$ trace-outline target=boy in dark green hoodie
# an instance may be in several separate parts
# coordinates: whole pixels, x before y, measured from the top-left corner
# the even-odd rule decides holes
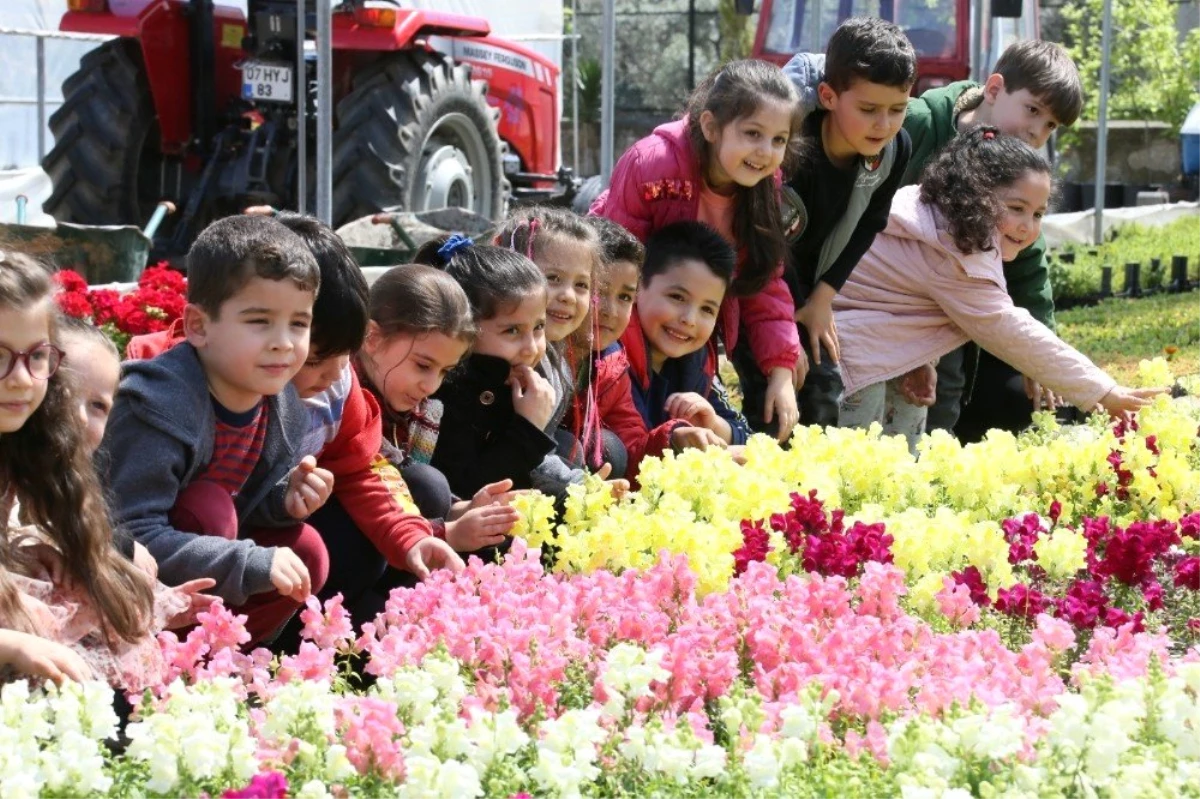
[[[916,184],[925,165],[959,132],[979,124],[992,125],[1036,148],[1043,147],[1055,129],[1072,125],[1078,119],[1083,103],[1083,91],[1077,68],[1060,45],[1043,41],[1022,41],[1007,47],[984,85],[966,80],[928,91],[909,101],[904,127],[912,140],[912,154],[902,182]],[[970,344],[943,357],[937,368],[937,401],[928,413],[928,428],[954,430],[963,441],[977,440],[992,426],[1016,431],[1028,425],[1034,405],[1055,399],[1000,361]],[[1037,320],[1054,329],[1054,309],[1044,237],[1004,265],[1008,291],[1016,305],[1027,309]]]

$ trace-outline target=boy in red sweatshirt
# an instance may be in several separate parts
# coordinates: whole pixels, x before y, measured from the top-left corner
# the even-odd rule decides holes
[[[276,218],[306,242],[321,270],[321,290],[314,305],[309,360],[292,381],[310,413],[310,430],[298,446],[298,456],[315,455],[318,468],[329,470],[334,476],[333,495],[307,522],[319,532],[329,551],[329,576],[316,597],[323,601],[341,592],[355,622],[365,621],[355,611],[355,601],[374,585],[388,565],[425,577],[435,568],[463,569],[462,560],[445,541],[436,537],[429,521],[420,516],[399,472],[379,455],[382,442],[381,411],[373,396],[361,387],[348,359],[361,346],[366,330],[368,289],[358,265],[339,237],[326,225],[310,217],[282,212]],[[150,358],[182,341],[182,330],[176,325],[167,331],[134,338],[128,345],[127,356],[132,359]],[[296,648],[300,624],[294,618],[275,642],[276,650]]]
[[[687,421],[672,418],[650,430],[634,403],[629,362],[620,340],[630,322],[640,282],[640,275],[645,253],[643,245],[624,227],[606,218],[593,216],[585,218],[599,232],[601,244],[601,272],[596,276],[597,300],[594,307],[595,321],[583,327],[592,331],[596,411],[603,431],[603,460],[614,465],[614,476],[624,476],[635,487],[642,459],[647,456],[660,456],[667,448],[704,447],[713,437],[705,430],[691,427]],[[625,453],[613,452],[619,447],[611,439],[615,435]],[[572,416],[581,415],[579,408],[572,408]],[[589,441],[585,431],[580,440]],[[616,470],[623,463],[622,473]]]

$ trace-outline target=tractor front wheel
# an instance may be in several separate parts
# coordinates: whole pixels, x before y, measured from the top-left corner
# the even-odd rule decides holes
[[[499,113],[487,105],[484,83],[471,80],[469,67],[440,54],[412,51],[384,56],[354,76],[351,92],[338,104],[333,163],[334,220],[337,225],[390,207],[414,213],[444,207],[461,207],[493,220],[504,215],[506,185],[501,166],[501,144],[495,124]]]

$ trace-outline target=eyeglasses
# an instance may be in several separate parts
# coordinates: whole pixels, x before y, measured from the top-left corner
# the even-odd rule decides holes
[[[62,361],[65,353],[50,343],[43,343],[23,352],[16,351],[4,345],[0,345],[0,380],[7,379],[19,361],[23,361],[26,369],[32,378],[39,380],[47,380],[56,372]]]

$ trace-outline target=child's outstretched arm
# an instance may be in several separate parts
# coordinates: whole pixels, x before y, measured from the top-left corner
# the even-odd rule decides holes
[[[169,516],[183,488],[187,473],[188,454],[179,439],[144,421],[118,396],[99,453],[99,469],[111,497],[114,524],[124,528],[149,550],[159,564],[159,579],[172,586],[208,576],[217,581],[213,592],[230,605],[241,605],[254,594],[273,590],[272,569],[276,548],[260,546],[247,539],[230,540],[217,535],[204,535],[178,530],[170,524]]]

